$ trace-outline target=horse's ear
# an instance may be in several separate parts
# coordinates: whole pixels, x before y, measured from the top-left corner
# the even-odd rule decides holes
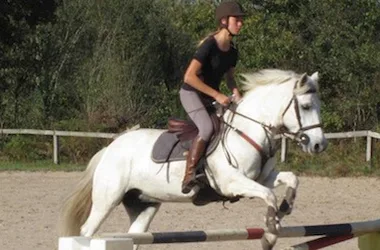
[[[297,84],[297,88],[302,88],[307,82],[308,78],[307,73],[304,73],[300,78],[300,79]]]
[[[319,74],[320,73],[316,72],[311,75],[311,79],[315,82],[318,82],[319,78]]]
[[[313,80],[313,84],[314,84],[316,90],[320,89],[319,88],[319,86],[318,79],[319,81],[319,76],[318,72],[316,72],[312,74],[311,79]]]

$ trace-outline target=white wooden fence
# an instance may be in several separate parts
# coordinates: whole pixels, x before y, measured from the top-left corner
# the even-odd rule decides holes
[[[15,134],[44,135],[53,136],[53,160],[55,164],[59,164],[59,136],[82,137],[103,138],[107,138],[112,139],[118,136],[120,134],[114,133],[83,132],[67,131],[45,130],[21,129],[0,129],[0,135],[5,134]],[[369,131],[355,131],[351,132],[331,133],[325,133],[326,139],[337,139],[367,137],[366,152],[366,161],[369,162],[371,161],[373,152],[373,139],[380,139],[380,133]],[[281,139],[281,162],[285,162],[288,149],[287,144],[287,140],[284,136]],[[141,126],[137,125],[127,130],[134,130],[139,128]]]
[[[373,151],[373,139],[380,139],[380,133],[378,133],[370,131],[353,131],[351,132],[329,133],[325,133],[326,138],[329,139],[339,139],[354,138],[365,137],[367,138],[366,151],[366,161],[371,163]],[[287,153],[287,140],[285,137],[281,137],[281,162],[285,162]],[[371,164],[368,166],[371,167]]]

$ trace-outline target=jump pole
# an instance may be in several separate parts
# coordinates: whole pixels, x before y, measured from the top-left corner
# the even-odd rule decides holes
[[[316,239],[299,244],[283,249],[284,250],[315,250],[324,248],[338,243],[358,237],[358,248],[361,250],[376,250],[380,249],[380,230],[379,232],[363,233],[345,235],[337,236],[327,236]]]
[[[201,242],[224,241],[252,240],[257,239],[261,239],[265,232],[265,230],[261,228],[248,228],[246,229],[225,229],[217,230],[195,231],[162,232],[150,233],[149,232],[143,233],[129,233],[103,234],[102,236],[114,238],[129,238],[133,239],[134,244],[159,244],[180,243]]]
[[[118,233],[114,234],[103,234],[100,238],[82,237],[64,237],[59,239],[59,250],[101,250],[118,249],[129,250],[133,244],[158,244],[179,243],[200,242],[223,241],[248,240],[261,239],[265,232],[263,228],[249,228],[245,229],[230,229],[218,230],[196,231],[163,232],[151,233],[138,233],[122,234]],[[279,237],[292,237],[319,236],[323,235],[328,236],[317,240],[315,244],[328,241],[332,244],[338,243],[338,240],[346,240],[353,235],[358,235],[375,232],[380,232],[380,219],[371,221],[340,224],[318,225],[306,226],[284,227],[279,231]]]
[[[327,236],[316,239],[299,244],[283,249],[284,250],[315,250],[320,249],[351,239],[358,236],[359,235],[348,234],[350,235],[331,236]]]
[[[160,244],[177,243],[200,242],[223,241],[246,240],[261,239],[265,232],[265,230],[261,228],[249,228],[245,229],[232,229],[218,230],[196,231],[161,232],[153,233],[126,233],[103,234],[102,236],[113,238],[129,238],[133,239],[134,244]],[[316,236],[340,236],[354,234],[362,234],[380,231],[380,220],[376,220],[363,222],[357,222],[340,224],[318,225],[304,226],[284,227],[280,230],[279,237],[293,237]]]

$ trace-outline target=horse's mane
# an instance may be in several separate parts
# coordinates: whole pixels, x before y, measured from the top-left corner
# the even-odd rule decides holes
[[[291,79],[291,78],[295,78],[297,79],[301,76],[292,71],[275,69],[264,69],[257,72],[252,73],[240,74],[246,79],[241,83],[243,83],[243,87],[242,85],[243,90],[248,91],[246,92],[251,91],[255,89],[258,85],[259,86],[271,84],[279,84],[287,81]]]

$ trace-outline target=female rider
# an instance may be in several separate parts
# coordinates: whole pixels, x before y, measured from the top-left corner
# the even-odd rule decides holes
[[[238,58],[238,53],[237,49],[232,42],[233,37],[238,35],[243,23],[243,17],[245,14],[240,4],[234,1],[227,1],[220,4],[216,9],[215,15],[218,25],[218,29],[201,41],[188,67],[184,76],[184,83],[181,88],[180,93],[180,99],[183,106],[189,116],[198,128],[199,132],[197,136],[194,140],[187,156],[186,170],[182,185],[182,192],[186,194],[196,185],[195,174],[195,169],[199,160],[204,153],[207,144],[213,133],[213,124],[210,115],[206,109],[214,100],[223,105],[228,105],[230,100],[227,96],[220,92],[219,88],[222,78],[226,76],[227,85],[232,92],[234,96],[235,101],[239,101],[241,97],[240,93],[234,81],[234,71]]]

